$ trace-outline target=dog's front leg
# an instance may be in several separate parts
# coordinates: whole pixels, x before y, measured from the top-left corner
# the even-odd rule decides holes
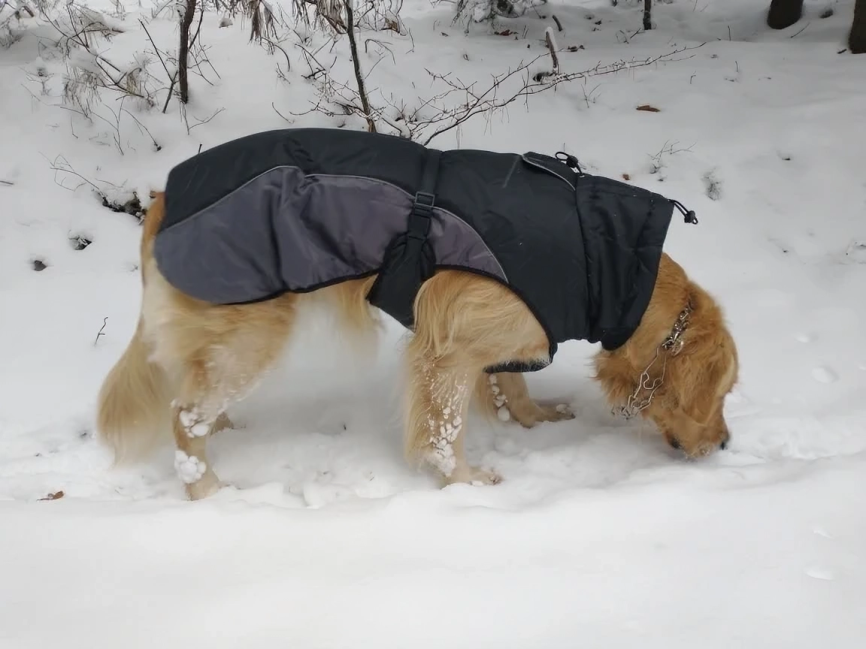
[[[502,421],[514,420],[525,428],[531,428],[539,423],[571,419],[575,416],[565,404],[555,405],[541,404],[530,398],[524,374],[509,372],[502,373],[482,374],[478,381],[476,391],[479,402],[489,415],[498,417]]]
[[[469,465],[465,457],[464,446],[468,408],[478,371],[462,367],[447,358],[435,360],[423,357],[412,363],[409,391],[407,438],[407,454],[412,460],[430,465],[439,473],[445,485],[456,483],[471,483],[494,484],[500,481],[499,476],[492,472]]]

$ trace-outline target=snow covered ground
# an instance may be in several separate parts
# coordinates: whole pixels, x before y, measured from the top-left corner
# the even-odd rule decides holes
[[[743,375],[726,408],[733,436],[729,449],[700,462],[685,462],[646,427],[612,418],[589,374],[590,345],[564,344],[553,366],[528,378],[536,396],[569,400],[578,418],[530,430],[472,418],[468,454],[505,476],[500,486],[437,489],[431,477],[404,465],[397,416],[399,327],[391,326],[374,363],[345,357],[322,314],[312,315],[279,369],[231,414],[244,427],[217,434],[209,451],[220,477],[234,484],[206,502],[186,503],[167,448],[146,465],[116,471],[93,437],[93,409],[99,384],[132,335],[139,302],[137,219],[105,209],[79,177],[51,169],[65,163],[113,197],[160,188],[169,169],[198,150],[247,133],[286,126],[278,111],[298,125],[364,126],[356,117],[301,116],[316,98],[295,36],[284,44],[293,66],[281,81],[274,68],[286,59],[247,42],[247,24],[218,28],[219,15],[206,14],[201,35],[216,73],[193,77],[188,131],[176,102],[145,112],[128,100],[117,129],[118,100],[105,91],[93,123],[59,106],[66,64],[46,44],[52,30],[35,19],[22,23],[23,38],[0,53],[0,648],[377,648],[478,647],[850,648],[866,646],[866,109],[866,58],[842,54],[854,0],[806,2],[806,18],[788,30],[772,33],[763,25],[767,3],[750,0],[678,0],[655,7],[656,30],[640,34],[641,12],[634,2],[560,0],[497,24],[496,31],[452,25],[450,6],[407,0],[401,14],[412,35],[362,34],[387,43],[393,53],[373,42],[361,59],[375,101],[391,95],[413,106],[429,95],[430,72],[451,73],[486,88],[492,75],[544,52],[543,35],[556,13],[565,31],[555,32],[563,73],[707,43],[668,62],[562,85],[490,118],[481,116],[433,140],[434,146],[572,152],[593,172],[621,178],[683,201],[702,220],[697,228],[674,222],[666,249],[724,305],[740,351]],[[122,68],[150,44],[130,5],[125,30],[98,49]],[[315,55],[328,64],[336,57],[335,77],[351,82],[346,38]],[[161,50],[175,48],[177,26],[164,13],[147,27]],[[92,0],[88,6],[113,12],[111,2]],[[165,73],[151,53],[150,73]],[[76,251],[74,236],[93,242]],[[314,33],[311,51],[326,41]]]

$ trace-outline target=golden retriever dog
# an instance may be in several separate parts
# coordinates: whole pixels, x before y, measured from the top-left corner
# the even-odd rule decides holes
[[[231,424],[225,409],[248,393],[280,355],[293,329],[298,312],[314,300],[327,300],[337,309],[344,334],[376,332],[377,312],[365,299],[375,277],[345,282],[307,294],[286,294],[266,301],[237,305],[215,305],[194,299],[171,286],[161,274],[153,258],[153,242],[164,215],[164,195],[157,193],[146,215],[141,244],[142,305],[138,326],[128,347],[106,378],[98,398],[98,432],[120,461],[140,458],[170,429],[176,444],[175,467],[190,499],[202,499],[219,490],[220,481],[205,453],[208,436]],[[485,412],[506,414],[524,427],[574,417],[568,410],[539,404],[531,399],[522,373],[486,373],[483,369],[515,361],[530,363],[549,360],[549,342],[541,326],[524,303],[501,283],[467,271],[441,270],[424,283],[414,303],[415,330],[407,347],[405,361],[410,375],[405,412],[405,452],[410,463],[431,467],[444,483],[498,483],[497,474],[468,464],[464,452],[468,408],[472,397]],[[737,351],[717,303],[689,279],[681,267],[665,254],[662,258],[650,304],[633,336],[614,352],[600,351],[595,359],[597,378],[611,405],[654,421],[670,445],[691,457],[703,456],[726,444],[730,436],[723,414],[723,401],[739,376]]]

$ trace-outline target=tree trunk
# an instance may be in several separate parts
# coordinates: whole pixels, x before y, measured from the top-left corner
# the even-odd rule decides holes
[[[796,23],[802,17],[803,0],[772,0],[767,19],[767,25],[773,29],[784,29]]]
[[[188,56],[191,24],[195,14],[197,0],[186,0],[186,5],[183,17],[181,22],[179,52],[178,53],[178,78],[181,102],[185,104],[189,102],[188,71]]]
[[[347,0],[345,4],[347,23],[346,30],[350,44],[351,54],[353,62],[354,71],[363,113],[368,125],[368,131],[375,134],[377,131],[372,115],[363,75],[361,71],[358,50],[354,32],[355,24],[352,4],[356,0]]]
[[[644,0],[643,23],[643,29],[647,31],[652,30],[651,16],[652,4],[652,0]]]
[[[854,11],[854,15],[851,28],[848,39],[848,46],[852,54],[862,54],[866,53],[866,0],[856,0]]]

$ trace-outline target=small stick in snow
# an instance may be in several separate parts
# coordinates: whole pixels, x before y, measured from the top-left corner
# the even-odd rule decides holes
[[[794,38],[805,31],[811,23],[812,22],[807,22],[805,26],[795,33],[788,38],[794,39],[792,38]]]
[[[287,118],[277,109],[276,108],[274,102],[272,102],[272,107],[273,109],[282,119],[291,124],[293,122]]]
[[[563,32],[563,28],[561,23],[557,16],[555,14],[551,16],[553,20],[557,26],[559,32]]]
[[[556,54],[556,49],[552,30],[548,28],[545,35],[546,41],[547,46],[551,56],[553,67],[553,74],[556,75],[559,73],[559,65],[558,58]]]
[[[161,151],[162,147],[155,139],[147,127],[138,120],[131,112],[124,108],[121,108],[122,111],[127,113],[137,123],[139,127],[145,131],[152,141],[154,147],[157,152]]]
[[[94,341],[94,346],[96,346],[100,337],[106,334],[103,333],[107,323],[107,317],[104,317],[103,324],[96,336],[95,340]]]
[[[545,40],[552,62],[552,71],[548,72],[543,71],[536,74],[533,78],[535,82],[540,82],[549,77],[555,77],[559,75],[559,63],[556,51],[556,46],[552,28],[548,27],[545,31]]]

